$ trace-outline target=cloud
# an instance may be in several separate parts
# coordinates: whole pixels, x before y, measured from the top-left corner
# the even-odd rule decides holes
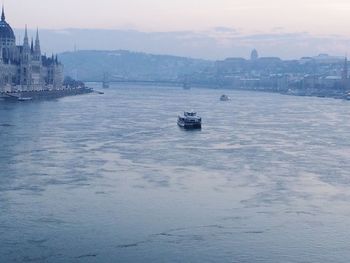
[[[225,32],[234,33],[238,33],[238,31],[234,28],[219,26],[220,27],[215,27],[214,30],[218,32]]]

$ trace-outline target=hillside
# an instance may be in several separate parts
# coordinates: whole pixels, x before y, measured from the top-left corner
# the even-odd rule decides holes
[[[140,80],[163,81],[182,81],[186,75],[194,74],[214,65],[214,62],[204,60],[164,55],[156,55],[126,51],[122,50],[116,51],[82,51],[61,53],[59,56],[60,61],[64,64],[65,70],[65,75],[70,76],[85,81],[100,81],[106,72],[109,76],[109,80]]]

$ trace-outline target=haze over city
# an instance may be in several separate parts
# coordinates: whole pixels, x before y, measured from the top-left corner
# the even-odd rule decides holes
[[[138,51],[195,57],[211,59],[220,59],[232,56],[240,56],[247,57],[252,48],[257,48],[263,56],[279,56],[283,58],[298,58],[302,56],[311,56],[320,53],[329,53],[335,55],[343,55],[349,51],[350,37],[350,21],[348,14],[350,10],[350,3],[344,0],[330,1],[321,0],[297,1],[275,0],[262,1],[256,0],[241,0],[233,1],[225,0],[185,1],[153,0],[145,1],[139,0],[123,1],[105,0],[88,2],[80,0],[70,1],[15,0],[4,2],[9,22],[17,29],[22,29],[26,23],[30,29],[40,28],[43,40],[48,42],[45,52],[61,52],[73,49],[75,44],[79,49],[129,49]],[[62,35],[66,36],[65,41],[59,41]],[[19,38],[22,31],[16,30]],[[92,38],[96,33],[100,38]],[[99,41],[101,37],[107,41]]]

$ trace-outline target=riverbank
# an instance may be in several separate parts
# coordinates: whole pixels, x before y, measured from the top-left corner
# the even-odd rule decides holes
[[[30,91],[26,91],[8,92],[0,93],[0,98],[2,98],[5,100],[11,101],[28,100],[36,100],[55,99],[63,97],[70,96],[85,94],[94,92],[92,88],[83,87],[79,87],[77,88],[68,88],[57,90],[50,90]]]

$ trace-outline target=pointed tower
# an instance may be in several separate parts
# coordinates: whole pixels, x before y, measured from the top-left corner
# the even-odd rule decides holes
[[[39,32],[37,27],[36,36],[35,43],[34,52],[34,56],[35,60],[40,61],[41,59],[41,50],[39,36]]]
[[[27,51],[28,52],[30,48],[29,43],[27,28],[27,25],[25,25],[25,35],[23,43],[23,51]]]
[[[4,9],[4,5],[2,5],[2,8],[1,21],[3,21],[4,23],[5,19],[5,14]]]
[[[2,63],[3,59],[3,52],[2,41],[0,41],[0,63]],[[3,22],[5,22],[5,16],[4,9],[4,5],[2,5],[2,9],[1,20]]]
[[[25,35],[23,43],[22,56],[22,64],[28,64],[30,59],[30,47],[28,38],[27,25],[25,27]]]
[[[22,90],[29,90],[31,81],[30,80],[30,58],[31,56],[30,51],[30,47],[28,38],[27,25],[25,27],[25,35],[23,43],[23,47],[21,55],[21,74],[20,78],[21,80],[20,82],[22,86]]]
[[[43,70],[41,52],[39,36],[38,28],[37,27],[35,42],[33,50],[32,58],[31,63],[31,86],[32,84],[34,90],[38,90],[42,89],[43,85],[45,82],[43,74]]]
[[[34,51],[33,37],[31,40],[31,44],[30,49],[32,54]]]

